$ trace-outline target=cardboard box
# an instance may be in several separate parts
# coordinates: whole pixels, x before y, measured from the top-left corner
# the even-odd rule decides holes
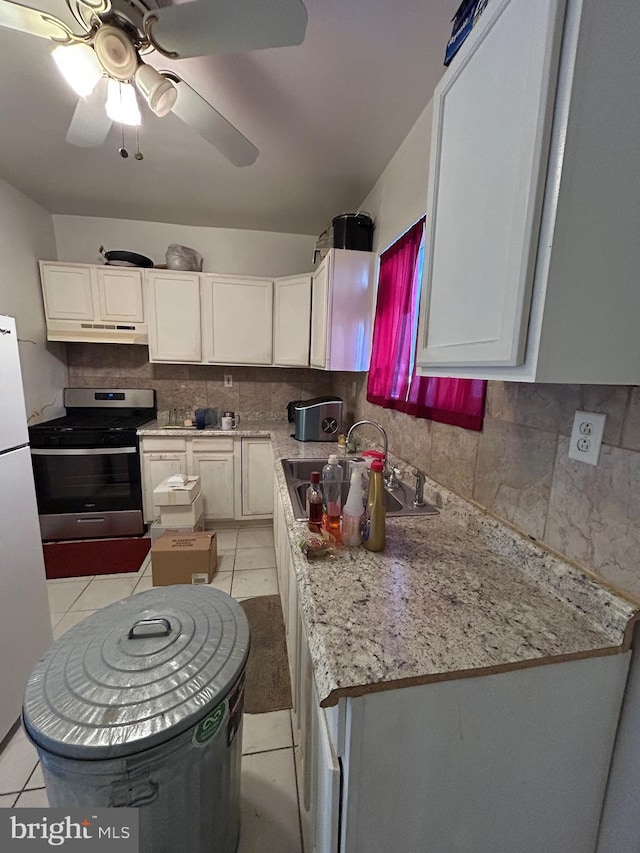
[[[197,495],[192,503],[188,505],[164,506],[160,506],[160,522],[163,527],[182,527],[195,525],[199,520],[203,512],[203,497],[201,493]]]
[[[190,506],[201,492],[201,484],[199,476],[189,477],[184,486],[172,487],[168,485],[169,478],[161,482],[153,491],[153,505],[161,507],[168,506],[172,507],[177,506]]]
[[[206,574],[209,583],[212,581],[217,567],[217,543],[215,531],[174,535],[166,533],[158,539],[151,548],[153,586],[160,586],[193,582],[193,576]]]
[[[153,521],[149,528],[152,546],[164,534],[176,535],[181,534],[187,534],[200,531],[204,531],[204,516],[200,516],[197,522],[193,525],[187,525],[180,527],[166,527],[161,524],[160,519]]]

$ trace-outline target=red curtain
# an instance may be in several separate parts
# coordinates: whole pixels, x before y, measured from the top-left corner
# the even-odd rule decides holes
[[[479,380],[421,377],[416,374],[415,358],[425,221],[424,217],[410,229],[381,256],[372,350],[367,389],[367,400],[374,404],[398,410],[417,417],[426,418],[474,430],[482,430],[487,381]]]

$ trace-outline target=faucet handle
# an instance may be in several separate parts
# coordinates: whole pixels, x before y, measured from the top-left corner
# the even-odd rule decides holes
[[[419,469],[415,468],[412,473],[416,477],[415,494],[413,505],[417,507],[425,505],[424,496],[424,487],[426,479],[426,474]]]

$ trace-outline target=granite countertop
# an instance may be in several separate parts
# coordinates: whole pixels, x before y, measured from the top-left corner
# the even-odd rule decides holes
[[[245,423],[233,434],[270,435],[274,448],[276,480],[284,497],[285,519],[289,533],[299,595],[321,706],[335,705],[341,696],[353,696],[378,690],[491,673],[553,662],[621,652],[629,648],[638,605],[605,587],[592,576],[427,478],[425,497],[442,509],[439,516],[387,518],[385,551],[373,554],[362,548],[341,548],[334,559],[307,561],[297,544],[309,532],[305,523],[295,521],[280,459],[325,457],[332,451],[344,456],[344,449],[330,443],[302,443],[291,439],[291,425],[280,422]],[[182,431],[143,429],[140,434],[178,434]],[[216,435],[229,432],[205,430]]]

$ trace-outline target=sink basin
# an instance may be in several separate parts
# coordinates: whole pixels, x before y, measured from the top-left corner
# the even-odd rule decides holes
[[[322,472],[322,468],[327,464],[327,457],[312,459],[286,459],[282,460],[283,469],[287,478],[309,482],[311,472],[314,471]],[[349,483],[351,474],[351,459],[340,458],[339,461],[344,473],[344,479]],[[360,460],[361,457],[354,457]]]
[[[294,513],[297,521],[306,520],[306,494],[310,481],[310,472],[315,471],[321,472],[326,462],[326,457],[311,459],[285,459],[281,460]],[[399,487],[392,491],[385,489],[385,505],[387,517],[422,516],[439,514],[439,510],[435,506],[426,503],[419,507],[414,507],[413,502],[415,495],[414,489],[406,484],[401,483]],[[345,475],[342,485],[342,498],[343,506],[346,501],[350,484],[350,475],[351,459],[341,459],[340,463],[343,467]]]

